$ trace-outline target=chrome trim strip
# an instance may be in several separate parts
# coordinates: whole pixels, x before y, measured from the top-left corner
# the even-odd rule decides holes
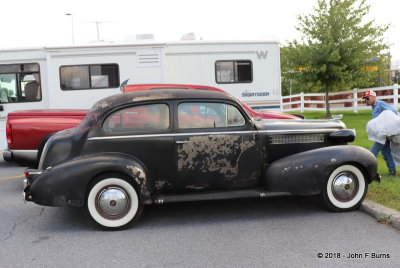
[[[269,134],[280,134],[280,133],[285,134],[300,133],[298,134],[305,133],[309,133],[316,132],[314,133],[322,132],[326,133],[327,132],[337,131],[341,129],[333,128],[327,128],[325,129],[297,129],[279,130],[263,130],[259,132],[261,132]]]
[[[29,175],[38,175],[42,174],[42,171],[31,171],[33,172],[28,171]]]
[[[89,140],[102,140],[117,139],[138,138],[143,138],[164,137],[173,137],[192,136],[213,135],[217,135],[238,134],[257,134],[260,132],[256,131],[233,131],[229,132],[200,132],[180,133],[156,134],[133,135],[119,136],[113,136],[97,137],[93,137],[86,139]]]
[[[325,133],[340,130],[336,128],[330,128],[328,129],[299,129],[277,130],[271,130],[249,131],[234,131],[222,132],[224,131],[218,132],[199,132],[177,133],[155,134],[129,135],[119,136],[92,137],[87,139],[88,141],[99,140],[125,139],[132,138],[146,138],[169,137],[174,137],[191,136],[214,135],[219,135],[242,134],[257,134],[261,133],[272,134],[290,134],[294,133],[298,134],[307,133],[318,133],[322,132]]]

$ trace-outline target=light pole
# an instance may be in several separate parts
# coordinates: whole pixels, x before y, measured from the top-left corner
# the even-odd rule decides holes
[[[74,27],[73,18],[73,14],[71,13],[67,13],[64,15],[69,16],[71,16],[71,22],[72,36],[72,42],[74,45]]]

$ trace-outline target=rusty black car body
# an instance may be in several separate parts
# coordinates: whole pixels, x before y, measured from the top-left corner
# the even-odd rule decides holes
[[[144,205],[183,201],[248,197],[264,197],[282,195],[321,195],[328,208],[335,211],[347,211],[357,209],[365,197],[370,182],[379,179],[376,159],[370,152],[362,148],[348,145],[355,137],[355,131],[347,129],[340,120],[253,120],[232,96],[219,92],[178,90],[141,91],[114,95],[96,103],[78,127],[59,132],[52,136],[43,149],[38,169],[27,169],[24,184],[24,199],[41,205],[54,206],[84,207],[90,219],[96,224],[106,228],[119,228],[137,221]]]

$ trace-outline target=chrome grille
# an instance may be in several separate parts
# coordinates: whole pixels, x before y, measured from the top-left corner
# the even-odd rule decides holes
[[[278,135],[270,136],[270,143],[273,144],[290,144],[309,143],[317,143],[324,142],[324,134],[301,134],[297,135],[296,134],[292,135]]]

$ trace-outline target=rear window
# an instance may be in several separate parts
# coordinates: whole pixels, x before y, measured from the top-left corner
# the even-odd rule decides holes
[[[170,125],[169,114],[169,109],[168,105],[164,104],[150,104],[148,105],[143,105],[131,107],[119,110],[113,113],[107,117],[103,124],[103,129],[106,134],[119,133],[132,133],[152,131],[161,131],[169,129]]]

